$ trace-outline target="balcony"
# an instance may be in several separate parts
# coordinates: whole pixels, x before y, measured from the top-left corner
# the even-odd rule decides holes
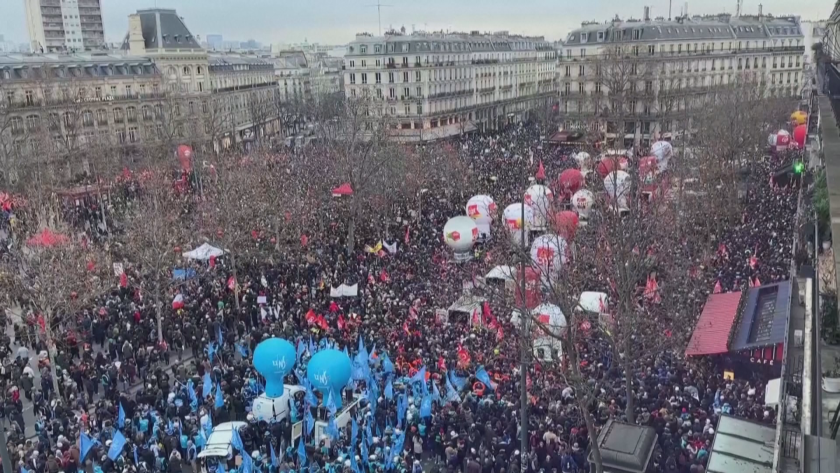
[[[404,68],[408,68],[411,66],[407,63],[404,63],[400,65],[402,66],[400,67]]]
[[[394,69],[396,68],[396,64],[390,62],[386,64],[386,68],[390,69]]]
[[[109,125],[109,121],[106,119],[98,119],[97,122],[96,122],[98,126],[102,127],[107,126]]]

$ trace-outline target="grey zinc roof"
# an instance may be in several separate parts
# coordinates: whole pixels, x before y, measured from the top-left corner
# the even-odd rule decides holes
[[[718,423],[707,467],[707,473],[728,473],[732,472],[747,473],[769,473],[773,471],[774,444],[776,437],[775,428],[740,419],[723,414]]]
[[[802,35],[801,31],[793,19],[785,18],[765,18],[760,20],[754,17],[734,18],[727,20],[708,18],[687,19],[683,21],[665,21],[661,20],[644,22],[636,21],[596,24],[588,24],[570,32],[563,46],[606,43],[610,42],[676,40],[715,40],[738,39],[759,39],[780,36],[794,37]],[[604,32],[603,40],[598,41],[597,32]],[[640,36],[636,39],[634,31],[640,30]],[[787,29],[787,36],[781,33]]]
[[[174,9],[149,9],[136,11],[141,21],[141,29],[146,49],[203,49]],[[123,41],[122,49],[128,49],[128,34]]]
[[[518,42],[531,42],[549,49],[550,44],[541,37],[528,37],[513,35],[479,35],[460,33],[434,34],[418,34],[407,35],[389,35],[378,37],[369,36],[364,39],[351,42],[348,48],[348,55],[359,55],[358,47],[363,44],[373,49],[374,45],[382,45],[387,49],[382,53],[420,53],[433,52],[448,53],[494,51],[503,51],[526,50],[515,46]],[[408,51],[401,50],[403,43],[408,45]],[[394,45],[393,51],[388,50],[388,45]],[[434,49],[436,44],[439,49]],[[368,54],[373,52],[369,50]]]
[[[651,427],[627,424],[610,419],[599,434],[598,439],[602,461],[606,469],[611,471],[632,472],[644,472],[653,453],[657,440],[656,430]],[[592,451],[589,456],[592,462]]]

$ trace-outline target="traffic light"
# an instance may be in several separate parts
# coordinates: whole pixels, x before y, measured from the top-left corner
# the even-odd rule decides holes
[[[804,172],[805,168],[805,166],[803,162],[802,161],[798,161],[793,164],[793,170],[794,174],[799,175],[800,175]]]

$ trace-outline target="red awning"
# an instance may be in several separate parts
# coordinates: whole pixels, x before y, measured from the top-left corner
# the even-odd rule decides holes
[[[349,183],[345,183],[340,186],[332,190],[332,195],[335,197],[352,195],[353,191]]]
[[[737,312],[742,292],[732,292],[731,293],[713,294],[709,295],[706,303],[685,352],[685,356],[710,355],[728,352],[728,340]]]

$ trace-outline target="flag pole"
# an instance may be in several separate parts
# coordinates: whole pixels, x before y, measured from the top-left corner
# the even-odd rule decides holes
[[[520,282],[522,331],[520,335],[521,348],[520,357],[520,437],[521,472],[527,471],[529,441],[528,430],[529,417],[528,408],[527,383],[528,357],[530,349],[529,343],[530,333],[530,314],[528,310],[526,287],[526,260],[527,250],[526,237],[525,202],[523,197],[521,212],[520,245],[522,250],[520,265]]]

